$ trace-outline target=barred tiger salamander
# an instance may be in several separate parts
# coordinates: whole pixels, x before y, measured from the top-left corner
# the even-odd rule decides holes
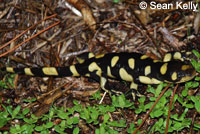
[[[77,77],[82,76],[89,77],[99,82],[102,89],[106,91],[112,91],[112,89],[109,89],[108,82],[109,78],[113,79],[122,80],[132,83],[130,85],[130,89],[137,91],[139,83],[146,84],[158,84],[162,82],[173,83],[180,83],[188,81],[192,79],[196,75],[196,71],[190,63],[184,61],[188,61],[187,58],[191,53],[187,52],[175,52],[167,53],[162,61],[152,59],[145,55],[137,53],[129,53],[123,52],[121,53],[111,53],[99,55],[95,56],[94,54],[90,53],[85,53],[79,56],[79,63],[70,66],[64,67],[48,67],[34,68],[36,67],[30,68],[19,68],[7,67],[3,69],[11,73],[15,73],[24,74],[32,76],[44,77],[47,76],[60,77],[75,76]]]

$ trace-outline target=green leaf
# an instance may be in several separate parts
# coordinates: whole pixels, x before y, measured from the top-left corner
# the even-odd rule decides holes
[[[195,77],[195,81],[200,81],[200,77]]]
[[[200,129],[200,124],[195,123],[194,126],[195,127],[199,129]]]
[[[73,134],[79,134],[79,128],[77,127],[73,130]]]
[[[58,113],[58,117],[62,119],[68,119],[69,117],[68,118],[68,113],[64,112],[65,111],[61,111]]]
[[[88,120],[90,119],[90,113],[88,109],[84,108],[84,110],[80,113],[80,117],[83,119]]]
[[[10,133],[13,134],[21,133],[22,132],[21,129],[20,125],[16,124],[18,125],[15,125],[15,127],[11,127],[10,129]]]
[[[120,0],[113,0],[113,2],[117,4],[118,2],[119,4]]]
[[[162,83],[158,85],[155,93],[155,97],[158,97],[160,94],[164,86],[164,83]]]
[[[91,119],[96,120],[97,120],[98,116],[99,116],[99,112],[97,110],[93,110],[95,111],[92,111],[91,115]]]
[[[181,130],[182,128],[182,123],[178,122],[176,122],[173,127],[176,129],[174,130]]]
[[[78,124],[79,122],[79,117],[73,117],[72,120],[73,120],[73,124]]]
[[[200,59],[200,53],[196,50],[192,50],[192,51],[198,59],[199,57]]]
[[[144,103],[146,99],[145,95],[144,97],[143,95],[142,97],[140,97],[138,101],[141,103],[139,104],[144,104]]]
[[[114,95],[110,98],[112,98],[112,104],[113,106],[122,108],[127,107],[125,108],[129,107],[132,107],[134,103],[132,102],[131,102],[125,98],[125,95],[121,94],[123,95],[117,96]]]
[[[107,123],[110,117],[109,114],[105,114],[104,116],[104,120],[103,123]]]
[[[38,99],[34,98],[30,98],[32,99],[24,99],[24,102],[30,103],[36,101]]]
[[[36,125],[35,130],[40,132],[41,131],[45,128],[42,126],[37,126]]]
[[[75,100],[72,102],[76,105],[79,105],[79,102],[76,100]]]
[[[74,124],[73,123],[73,119],[72,118],[68,118],[67,120],[67,124],[70,125]]]
[[[137,124],[141,124],[142,123],[142,119],[139,119],[137,122]]]
[[[129,129],[128,127],[127,133],[132,134],[134,131],[136,129],[134,124],[132,123],[131,122]]]
[[[53,122],[47,122],[45,126],[46,128],[50,128],[53,127],[54,123],[53,125]]]
[[[10,105],[6,107],[4,107],[8,112],[12,117],[13,111],[12,110],[12,106]]]
[[[135,110],[135,113],[138,114],[142,112],[144,110],[140,108],[139,108]]]
[[[26,118],[22,119],[27,123],[32,124],[37,122],[37,119],[29,118],[31,119]]]
[[[13,119],[14,119],[19,112],[21,108],[21,106],[19,104],[13,111],[11,115]]]
[[[0,80],[0,89],[7,89],[8,87],[4,81],[2,80]]]
[[[188,108],[194,108],[194,105],[192,104],[185,104],[185,107]]]
[[[69,114],[70,116],[70,114],[74,114],[75,110],[73,106],[72,108],[67,108],[67,110]]]
[[[33,128],[35,127],[34,123],[33,125],[26,124],[22,126],[21,129],[22,130],[24,134],[29,134],[33,132],[35,130]]]
[[[58,132],[60,134],[67,134],[64,132],[65,128],[59,127],[57,124],[54,128],[56,132]]]
[[[191,96],[191,100],[195,103],[195,107],[198,112],[200,112],[200,96]]]
[[[155,111],[150,113],[150,115],[153,119],[155,117],[161,117],[159,116],[163,115],[164,112],[162,110],[158,109]]]
[[[48,117],[50,121],[53,117],[55,112],[52,107],[49,112],[49,113]]]
[[[146,112],[146,110],[151,108],[153,106],[154,102],[151,102],[149,103],[144,106],[144,110],[142,111]]]
[[[36,119],[34,120],[38,120],[39,117],[37,117],[33,114],[31,114],[31,118]]]
[[[155,96],[156,90],[150,85],[148,85],[147,92],[153,93]]]
[[[123,108],[125,105],[126,104],[124,98],[121,96],[120,95],[118,99],[119,103],[119,106]]]
[[[99,133],[101,134],[105,134],[105,126],[103,124],[100,126],[100,130]]]
[[[100,100],[101,98],[100,91],[95,92],[97,93],[92,94],[92,98],[91,96],[90,99]]]
[[[188,92],[188,88],[185,88],[182,92],[182,96],[185,97],[187,96]]]
[[[4,126],[5,124],[6,126],[6,123],[12,118],[8,118],[8,114],[9,115],[7,111],[3,111],[5,112],[0,112],[0,128]]]
[[[61,128],[65,128],[66,126],[66,121],[64,120],[63,119],[59,125]]]
[[[125,121],[126,122],[125,120],[120,120],[120,122],[114,121],[106,123],[113,127],[126,127]]]
[[[95,132],[95,134],[100,134],[100,129],[96,129]]]
[[[78,104],[80,105],[75,105],[73,108],[73,110],[77,112],[81,112],[83,108],[82,105]]]
[[[29,113],[30,111],[30,109],[29,108],[25,108],[22,112],[23,115],[25,115]]]
[[[200,62],[199,64],[196,60],[192,59],[191,62],[191,63],[198,73],[199,71],[200,73]]]

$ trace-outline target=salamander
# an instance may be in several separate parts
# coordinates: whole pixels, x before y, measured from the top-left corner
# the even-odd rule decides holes
[[[142,83],[143,84],[158,84],[162,82],[173,83],[180,83],[188,81],[194,78],[196,71],[190,63],[184,61],[188,61],[187,57],[192,53],[188,52],[174,52],[168,53],[164,56],[163,60],[154,60],[147,56],[139,53],[133,53],[122,52],[120,53],[112,53],[97,55],[96,56],[92,53],[84,53],[78,57],[79,63],[73,65],[61,67],[43,67],[39,68],[35,67],[31,68],[19,68],[7,67],[0,69],[11,73],[15,73],[22,74],[39,77],[53,76],[54,77],[64,77],[73,76],[78,77],[82,76],[91,78],[100,83],[100,87],[107,92],[112,91],[115,89],[110,89],[108,83],[108,79],[113,79],[126,81],[130,83],[130,89],[134,91],[138,91],[138,84]]]

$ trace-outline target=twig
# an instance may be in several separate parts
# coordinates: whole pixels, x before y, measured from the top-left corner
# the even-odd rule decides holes
[[[172,105],[174,97],[175,94],[178,87],[178,83],[174,89],[170,102],[168,113],[167,121],[165,130],[165,134],[167,134],[169,123],[170,114],[171,112],[170,113]]]
[[[145,122],[151,112],[159,100],[163,95],[169,87],[170,84],[169,83],[161,93],[159,97],[157,98],[155,102],[152,106],[150,110],[148,112],[140,125],[132,134],[136,134],[137,132],[142,126]]]
[[[55,23],[43,30],[42,30],[38,33],[32,36],[21,43],[11,49],[4,53],[0,55],[0,57],[2,57],[13,51],[19,47],[23,44],[27,42],[33,38],[46,31],[51,28],[60,23],[60,21],[59,21]],[[10,41],[1,47],[0,48],[1,49],[5,47],[11,43],[13,41],[19,37],[30,29],[32,28],[37,24],[39,23],[36,23],[36,24],[26,30],[20,34]],[[45,20],[51,17],[53,17],[57,15],[55,14],[51,16],[50,16],[45,19],[41,21],[40,22],[40,23]]]

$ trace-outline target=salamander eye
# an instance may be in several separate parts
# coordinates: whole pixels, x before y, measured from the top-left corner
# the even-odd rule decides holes
[[[194,69],[192,65],[184,63],[185,62],[177,61],[170,61],[169,63],[168,61],[167,69],[166,73],[163,76],[166,82],[177,83],[182,83],[190,80],[193,79],[196,74],[196,70]]]

